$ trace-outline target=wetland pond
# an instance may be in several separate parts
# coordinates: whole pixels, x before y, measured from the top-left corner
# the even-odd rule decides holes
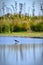
[[[21,37],[7,36],[0,36],[0,65],[43,65],[43,38],[35,38]]]

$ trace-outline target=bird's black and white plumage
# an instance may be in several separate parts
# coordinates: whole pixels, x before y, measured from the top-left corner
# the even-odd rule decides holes
[[[18,40],[14,40],[16,45],[18,43],[20,42]]]

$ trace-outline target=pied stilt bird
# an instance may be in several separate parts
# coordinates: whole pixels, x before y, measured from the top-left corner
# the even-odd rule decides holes
[[[18,43],[20,42],[18,40],[14,40],[16,45]]]

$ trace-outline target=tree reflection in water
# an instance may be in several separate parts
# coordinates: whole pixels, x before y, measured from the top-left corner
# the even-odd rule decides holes
[[[34,62],[34,65],[36,65],[35,63],[36,63],[36,61],[40,63],[40,65],[43,65],[43,44],[42,45],[36,45],[36,44],[26,44],[26,45],[25,44],[23,45],[23,44],[16,44],[16,45],[7,45],[7,46],[6,45],[0,45],[0,65],[7,65],[8,64],[8,65],[13,65],[14,64],[14,65],[19,65],[20,62],[20,65],[22,65],[22,62],[23,62],[23,65],[27,65],[28,64],[29,65],[30,62],[30,65],[33,65],[33,62]],[[40,55],[42,60],[40,61]],[[6,52],[8,52],[6,53]],[[26,64],[26,63],[28,63]],[[7,49],[7,50],[6,49]],[[38,50],[38,51],[37,50]],[[40,61],[40,62],[39,61]],[[31,64],[32,63],[32,64]],[[38,65],[38,64],[37,65]]]
[[[43,38],[42,40],[42,61],[43,59]]]
[[[3,55],[4,65],[6,62],[5,51],[5,46],[4,44],[3,51]]]
[[[2,56],[1,58],[2,52],[2,48],[0,44],[0,64],[1,62]]]
[[[16,61],[18,61],[18,46],[16,44]]]
[[[35,42],[33,45],[33,52],[34,62],[35,60]]]
[[[22,44],[20,44],[20,52],[21,60],[23,60],[23,55],[22,48]]]
[[[0,45],[0,62],[1,64],[5,64],[6,61],[5,56],[5,45]]]

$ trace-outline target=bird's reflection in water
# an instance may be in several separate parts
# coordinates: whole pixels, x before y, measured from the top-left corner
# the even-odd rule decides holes
[[[16,44],[16,61],[20,60],[17,58],[19,58],[19,54],[17,53],[20,53],[20,59],[23,60],[23,54],[22,50],[23,52],[22,48],[22,44],[18,44],[20,45]]]
[[[19,41],[17,40],[13,40],[15,41],[16,49],[16,61],[18,61],[18,45]]]

